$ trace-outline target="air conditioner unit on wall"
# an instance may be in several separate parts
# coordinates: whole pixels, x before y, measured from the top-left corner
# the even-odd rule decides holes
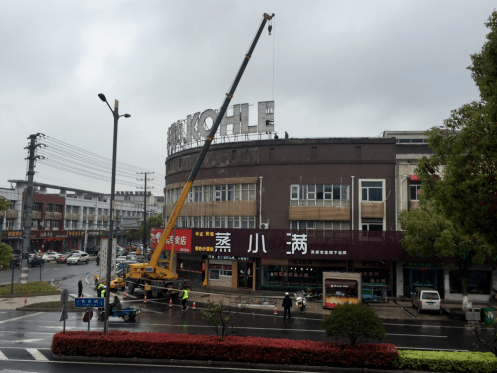
[[[261,223],[260,225],[260,229],[269,229],[269,224],[267,223]]]

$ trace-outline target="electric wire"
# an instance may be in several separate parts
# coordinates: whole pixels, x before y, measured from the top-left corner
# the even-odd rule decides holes
[[[37,153],[42,157],[38,162],[42,165],[96,180],[110,182],[111,179],[109,175],[112,168],[112,160],[98,154],[83,149],[46,135],[43,135],[44,147],[38,148]],[[121,162],[116,162],[116,183],[121,185],[137,187],[136,176],[141,170],[151,174],[149,170],[139,167],[134,166]],[[150,185],[152,185],[162,189],[164,186],[157,182],[149,181]],[[164,179],[165,175],[154,172],[154,174]]]

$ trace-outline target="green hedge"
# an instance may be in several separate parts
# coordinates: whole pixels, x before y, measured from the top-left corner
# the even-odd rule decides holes
[[[473,352],[457,352],[435,351],[422,351],[406,350],[404,351],[399,351],[399,356],[394,363],[398,368],[408,370],[417,370],[439,372],[461,372],[486,373],[497,372],[497,358],[493,353]]]

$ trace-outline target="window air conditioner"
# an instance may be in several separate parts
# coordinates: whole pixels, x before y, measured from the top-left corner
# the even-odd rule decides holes
[[[261,223],[260,225],[260,229],[269,229],[269,224],[267,223]]]

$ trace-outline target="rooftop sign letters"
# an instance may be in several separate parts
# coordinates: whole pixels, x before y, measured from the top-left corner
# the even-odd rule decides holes
[[[258,121],[257,125],[249,125],[249,104],[239,104],[233,105],[231,115],[226,111],[223,117],[214,140],[225,137],[234,137],[241,135],[268,133],[274,132],[274,101],[258,102]],[[186,120],[179,120],[171,125],[168,130],[168,135],[167,146],[168,154],[172,154],[185,148],[189,148],[203,145],[203,142],[209,134],[211,126],[217,118],[218,112],[212,109],[207,110],[187,116]],[[207,124],[212,121],[211,125]]]

